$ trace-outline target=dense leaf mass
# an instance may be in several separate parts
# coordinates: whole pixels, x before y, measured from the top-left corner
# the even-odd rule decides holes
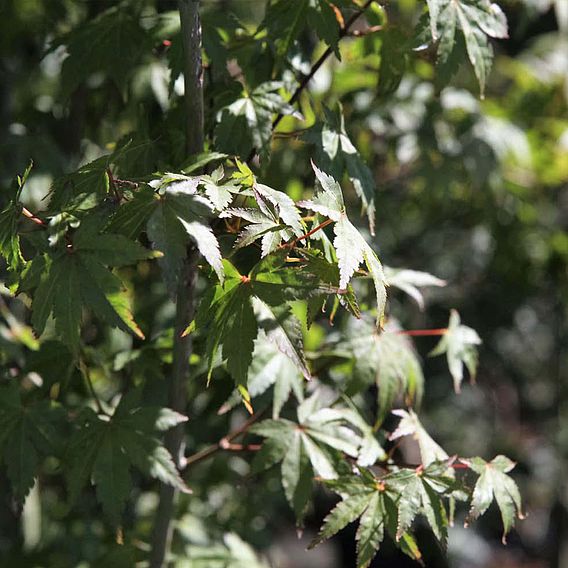
[[[0,203],[0,477],[2,483],[0,556],[12,565],[87,566],[263,567],[276,565],[285,523],[313,536],[311,549],[356,522],[353,563],[368,568],[376,555],[393,568],[391,549],[428,564],[451,548],[453,523],[469,524],[486,514],[503,526],[503,541],[524,513],[512,454],[524,475],[535,464],[518,450],[521,414],[562,416],[558,390],[541,389],[535,380],[547,357],[558,374],[562,359],[545,353],[553,332],[536,337],[550,319],[558,337],[563,337],[562,300],[547,286],[523,308],[518,301],[543,274],[564,282],[568,246],[564,230],[567,124],[554,116],[566,108],[564,51],[543,42],[516,57],[522,41],[500,55],[510,30],[504,10],[522,10],[486,0],[435,0],[396,2],[336,0],[274,0],[263,2],[122,2],[9,3],[0,25],[0,45],[6,49],[6,85],[0,84],[0,123],[6,122],[6,188]],[[538,409],[518,398],[504,374],[526,373]],[[521,37],[538,8],[530,2],[510,28]],[[566,10],[556,1],[556,21],[566,31]],[[553,209],[532,186],[558,198]],[[479,366],[481,388],[463,383],[466,375],[475,381]],[[495,295],[503,280],[509,301]],[[532,432],[531,443],[537,446],[545,434]],[[491,399],[483,390],[500,384]],[[495,58],[499,81],[490,74]],[[519,334],[507,333],[510,319]],[[23,35],[26,46],[11,47]]]

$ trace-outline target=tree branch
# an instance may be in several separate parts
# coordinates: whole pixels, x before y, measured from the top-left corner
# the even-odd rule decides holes
[[[201,56],[201,27],[199,15],[199,0],[178,0],[184,52],[184,62],[186,150],[186,155],[197,154],[203,151],[204,132],[202,67]],[[192,335],[182,336],[188,322],[193,320],[195,305],[195,289],[198,254],[193,246],[189,251],[180,274],[176,296],[176,311],[174,331],[173,359],[171,374],[168,381],[168,394],[169,406],[174,410],[183,414],[186,412],[187,396],[187,381],[189,373],[189,363],[192,346]],[[152,537],[149,568],[163,568],[172,537],[172,520],[174,516],[176,491],[171,485],[160,484],[160,497]],[[168,431],[165,437],[165,446],[171,454],[177,467],[180,468],[183,454],[184,425],[180,424]]]
[[[254,445],[242,446],[237,449],[231,442],[239,436],[247,432],[252,425],[263,416],[266,411],[266,408],[254,414],[238,428],[222,438],[216,443],[186,458],[185,463],[185,468],[209,457],[222,450],[237,451],[255,451],[258,449]]]
[[[295,104],[303,91],[319,69],[327,59],[333,52],[332,47],[328,47],[314,64],[307,75],[305,75],[291,97],[288,102],[290,104]],[[367,0],[349,19],[339,33],[338,41],[351,34],[351,27],[368,8],[374,0]],[[279,114],[273,122],[273,130],[279,124],[283,117],[283,114]]]

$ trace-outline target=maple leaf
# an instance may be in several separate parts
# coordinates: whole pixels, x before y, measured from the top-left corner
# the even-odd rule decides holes
[[[406,403],[419,405],[422,397],[424,385],[424,378],[421,366],[410,340],[405,336],[399,333],[399,328],[395,321],[390,320],[384,332],[378,334],[376,328],[363,319],[352,322],[349,328],[349,346],[353,351],[355,362],[355,373],[356,383],[362,382],[366,386],[370,383],[375,382],[378,388],[378,409],[377,424],[382,423],[397,399],[404,394]]]
[[[508,474],[515,466],[514,462],[505,456],[499,455],[489,462],[477,457],[459,460],[479,475],[473,492],[469,514],[465,526],[485,513],[494,498],[500,510],[504,528],[502,540],[505,545],[507,533],[514,527],[515,515],[520,519],[524,518],[521,506],[521,498],[517,485]]]
[[[438,278],[426,272],[404,269],[395,269],[384,265],[384,270],[386,281],[389,286],[398,288],[403,291],[416,301],[422,311],[424,308],[424,298],[420,289],[431,286],[442,287],[446,285],[446,281]]]
[[[482,342],[479,336],[475,330],[467,326],[461,324],[461,320],[459,314],[456,310],[452,310],[447,330],[440,340],[436,347],[431,351],[430,355],[434,356],[446,353],[449,369],[454,381],[454,388],[457,394],[460,392],[464,374],[464,365],[466,366],[473,381],[476,375],[478,358],[477,348]]]
[[[261,84],[249,93],[248,92],[226,107],[220,112],[215,133],[217,145],[224,151],[246,157],[254,149],[264,157],[269,154],[272,134],[272,116],[276,114],[291,115],[301,118],[300,114],[278,93],[284,85],[276,81],[270,81]]]
[[[69,54],[62,65],[62,88],[64,96],[68,96],[85,80],[94,73],[103,72],[110,76],[117,86],[124,91],[128,80],[136,66],[140,63],[143,55],[151,51],[151,43],[147,32],[140,26],[137,18],[128,10],[117,6],[104,12],[94,19],[78,27],[62,38],[58,43],[64,43]]]
[[[349,524],[359,519],[359,525],[356,533],[357,549],[357,568],[367,568],[376,554],[387,533],[395,540],[397,529],[397,513],[396,502],[400,495],[385,478],[378,478],[368,471],[361,468],[359,475],[343,476],[336,479],[323,481],[331,490],[340,495],[342,499],[326,517],[318,535],[310,544],[309,549],[330,538]],[[408,531],[400,535],[399,544],[403,552],[416,560],[420,560],[421,554],[414,538]]]
[[[285,306],[286,301],[308,297],[312,294],[328,293],[328,289],[322,286],[313,275],[297,268],[286,268],[286,250],[263,258],[247,275],[241,275],[229,261],[224,259],[223,263],[226,280],[210,290],[201,302],[195,319],[185,333],[198,329],[206,334],[206,354],[209,362],[208,377],[211,376],[214,358],[219,346],[223,345],[222,353],[230,373],[239,385],[245,385],[259,328],[263,329],[269,339],[286,355],[291,359],[305,376],[310,377],[304,361],[298,324],[295,317]]]
[[[386,284],[382,266],[376,254],[353,224],[348,219],[340,186],[334,178],[320,170],[316,165],[312,164],[320,189],[312,200],[300,201],[298,205],[314,211],[328,218],[334,222],[334,228],[335,238],[333,243],[337,254],[340,277],[339,285],[341,289],[346,289],[353,275],[358,268],[364,262],[374,283],[376,293],[377,309],[377,325],[381,321],[384,311],[386,300]]]
[[[310,495],[314,473],[325,480],[338,477],[332,457],[320,444],[354,457],[358,456],[362,441],[360,437],[349,425],[348,415],[338,410],[323,407],[318,391],[297,407],[298,423],[285,419],[265,420],[253,426],[251,432],[269,439],[273,443],[268,446],[269,450],[258,456],[256,462],[256,469],[273,465],[281,461],[281,478],[287,500],[295,512],[298,522],[302,521]]]
[[[57,455],[60,450],[60,428],[63,423],[63,414],[58,406],[48,401],[41,401],[24,405],[16,381],[12,380],[9,385],[0,389],[0,451],[15,498],[22,504],[34,484],[41,459],[49,455]]]
[[[39,277],[32,304],[32,324],[39,336],[43,333],[48,317],[52,312],[55,319],[55,327],[63,341],[74,351],[79,348],[79,331],[83,307],[89,307],[95,314],[114,326],[143,338],[143,334],[134,321],[130,311],[122,282],[109,268],[131,264],[143,259],[153,257],[152,253],[137,243],[121,235],[101,234],[97,231],[101,228],[100,219],[94,216],[84,220],[68,244],[58,246],[46,253],[34,258],[30,271],[34,271],[34,264],[38,266]]]
[[[213,216],[214,206],[208,198],[197,193],[197,189],[201,178],[169,173],[158,180],[154,180],[149,184],[157,190],[157,197],[154,201],[154,209],[147,222],[147,233],[155,248],[165,254],[159,261],[163,269],[164,277],[170,291],[175,290],[179,275],[190,239],[196,244],[198,250],[215,271],[220,281],[224,278],[223,268],[218,242],[207,221]]]
[[[13,271],[17,271],[23,267],[24,263],[20,248],[20,240],[17,229],[22,210],[22,206],[19,201],[23,189],[32,168],[31,162],[23,174],[15,178],[12,183],[10,190],[12,196],[5,208],[0,213],[0,253],[5,259],[9,269]]]
[[[222,183],[224,176],[224,170],[222,166],[218,166],[210,175],[201,175],[199,179],[199,183],[207,197],[214,206],[216,211],[220,212],[226,209],[233,199],[233,195],[241,192],[241,186],[233,180],[229,179]]]
[[[417,515],[421,513],[425,516],[436,537],[444,549],[447,547],[448,529],[448,516],[443,497],[449,497],[456,484],[454,478],[446,473],[450,465],[447,460],[440,462],[434,462],[426,467],[420,467],[414,470],[406,469],[385,476],[384,482],[395,489],[400,495],[396,503],[398,512],[396,538],[397,542],[407,533]]]
[[[189,491],[179,474],[171,456],[155,436],[157,432],[166,430],[187,420],[185,416],[165,408],[139,407],[140,392],[136,390],[123,397],[110,420],[103,420],[90,409],[84,409],[76,421],[78,427],[70,441],[65,460],[69,466],[67,473],[70,506],[74,503],[85,485],[90,481],[95,485],[97,497],[103,508],[103,512],[115,526],[119,526],[123,510],[131,489],[130,469],[134,466],[145,474],[185,492]]]
[[[223,217],[238,217],[250,223],[239,234],[235,245],[237,249],[250,245],[260,238],[262,243],[261,256],[265,256],[276,250],[282,242],[303,234],[303,227],[300,214],[292,199],[284,193],[259,183],[255,180],[252,186],[253,194],[259,209],[249,208],[232,208],[224,212]]]
[[[431,29],[433,38],[438,42],[438,55],[440,63],[444,64],[448,61],[456,41],[456,30],[460,30],[464,37],[468,56],[472,64],[479,83],[482,97],[484,93],[493,58],[493,49],[488,38],[504,38],[508,37],[507,23],[505,15],[499,6],[489,0],[427,0],[430,14]]]
[[[248,369],[247,384],[247,389],[251,398],[257,397],[265,393],[269,388],[273,386],[272,418],[278,419],[282,408],[292,392],[299,402],[304,400],[303,386],[303,375],[301,370],[272,342],[268,339],[266,333],[261,329],[255,341],[251,364]],[[224,414],[241,402],[242,395],[236,390],[222,406],[219,413]]]
[[[353,185],[356,192],[362,203],[362,208],[367,214],[371,234],[374,235],[375,229],[375,183],[371,172],[363,160],[346,132],[342,107],[339,103],[337,110],[333,111],[324,107],[325,120],[317,124],[304,133],[303,138],[307,142],[315,144],[316,150],[315,162],[323,170],[331,175],[336,179],[341,179],[345,170]]]
[[[401,409],[392,411],[392,413],[401,418],[396,430],[390,435],[389,440],[395,440],[404,436],[412,436],[418,444],[420,451],[422,463],[427,466],[437,461],[443,461],[448,459],[447,453],[435,442],[424,428],[415,412],[412,410],[407,411]]]

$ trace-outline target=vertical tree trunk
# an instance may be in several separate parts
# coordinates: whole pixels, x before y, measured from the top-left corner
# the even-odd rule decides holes
[[[199,16],[199,0],[179,0],[178,5],[180,14],[184,53],[184,62],[186,151],[187,155],[203,152],[204,133],[202,65],[201,58],[201,28]],[[169,378],[168,393],[169,406],[174,410],[185,414],[187,402],[186,384],[189,372],[189,361],[192,345],[191,335],[182,339],[181,334],[194,315],[197,251],[192,247],[189,251],[180,275],[176,300],[176,311],[172,370]],[[172,533],[172,521],[174,517],[176,492],[171,486],[162,484],[160,488],[160,498],[152,538],[152,546],[150,560],[150,568],[161,568],[166,565],[166,558],[170,548]],[[181,424],[167,432],[165,444],[179,468],[183,452],[184,425]]]

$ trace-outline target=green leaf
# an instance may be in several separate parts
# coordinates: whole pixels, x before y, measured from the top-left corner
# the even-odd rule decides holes
[[[105,231],[110,233],[123,235],[130,239],[136,239],[145,226],[156,207],[155,201],[157,197],[152,189],[148,187],[141,187],[134,195],[131,199],[122,204],[112,217]]]
[[[31,264],[40,263],[44,270],[33,298],[32,309],[32,325],[38,334],[42,334],[50,313],[54,315],[56,331],[61,338],[73,351],[77,351],[79,344],[79,330],[83,305],[90,308],[98,315],[114,326],[143,338],[143,334],[135,323],[129,309],[122,282],[106,267],[129,265],[152,255],[138,244],[121,235],[99,234],[95,231],[97,224],[86,219],[75,234],[71,243],[63,248],[56,248],[53,252],[34,259]]]
[[[259,324],[264,330],[268,338],[307,375],[307,370],[303,356],[298,327],[293,317],[285,308],[285,301],[306,297],[313,293],[323,293],[312,275],[304,273],[301,269],[285,267],[286,253],[271,254],[256,264],[247,276],[241,275],[228,260],[223,261],[226,278],[224,285],[218,285],[201,301],[194,325],[195,329],[206,334],[206,357],[209,363],[208,372],[211,376],[213,362],[219,346],[223,344],[223,358],[227,360],[227,369],[238,384],[245,384],[252,357],[254,342],[258,334]],[[256,317],[253,308],[253,303],[257,313]]]
[[[131,488],[131,480],[129,470],[129,461],[123,450],[122,441],[110,428],[103,436],[93,465],[92,480],[96,488],[97,499],[102,505],[104,513],[115,526],[119,526],[122,512],[127,501]]]
[[[184,165],[181,169],[184,174],[190,174],[196,172],[198,172],[213,162],[224,160],[229,157],[227,154],[216,152],[205,152],[200,154],[194,155],[189,157],[186,165]]]
[[[424,299],[420,289],[431,286],[442,287],[446,285],[446,281],[440,279],[428,273],[424,272],[406,269],[395,269],[390,267],[384,266],[384,270],[386,281],[389,286],[398,288],[407,294],[416,301],[422,311],[424,308]]]
[[[0,452],[14,496],[18,502],[22,503],[33,486],[41,460],[48,455],[57,455],[59,451],[59,428],[62,423],[62,416],[57,407],[46,401],[42,401],[23,406],[16,380],[12,380],[8,386],[0,388]]]
[[[63,342],[70,347],[71,351],[76,352],[79,346],[79,326],[81,319],[81,302],[79,264],[70,256],[62,256],[60,261],[52,266],[60,271],[61,275],[57,280],[57,288],[54,296],[53,311],[55,315],[56,331]]]
[[[93,199],[97,202],[104,200],[108,195],[110,187],[110,183],[108,172],[113,156],[111,154],[97,159],[82,166],[76,171],[56,179],[53,184],[50,191],[50,196],[49,207],[51,211],[59,212],[65,208],[79,208],[89,198]]]
[[[259,152],[262,158],[269,155],[272,133],[272,118],[274,114],[293,115],[299,118],[301,117],[294,107],[287,103],[279,93],[283,83],[271,81],[261,84],[249,93],[244,93],[243,96],[224,108],[220,114],[215,132],[217,146],[229,154],[236,154],[246,159],[252,150]]]
[[[366,320],[362,319],[351,322],[348,329],[349,345],[353,352],[355,363],[355,388],[375,383],[378,388],[378,409],[377,424],[382,423],[398,399],[404,395],[406,404],[420,406],[424,385],[424,379],[422,368],[409,338],[399,333],[399,326],[391,319],[384,332],[378,334],[375,327],[370,325]]]
[[[408,41],[406,36],[397,27],[387,26],[386,30],[381,34],[381,56],[379,70],[379,79],[377,93],[379,97],[387,98],[396,92],[406,71],[408,63]]]
[[[311,495],[311,490],[313,473],[308,456],[305,450],[300,431],[296,430],[293,434],[291,438],[289,447],[283,460],[281,468],[282,474],[282,483],[287,500],[293,509],[295,513],[298,523],[301,524]]]
[[[339,51],[337,44],[339,39],[340,25],[334,9],[331,5],[349,4],[341,0],[330,3],[325,0],[279,0],[275,2],[271,2],[268,6],[263,24],[268,29],[268,36],[275,45],[278,56],[286,55],[304,28],[308,27],[315,30],[318,36],[329,45],[334,48],[335,53],[339,56]]]
[[[389,439],[394,440],[404,436],[412,436],[417,442],[419,446],[422,462],[426,466],[437,461],[442,461],[448,459],[448,455],[430,436],[423,426],[415,413],[411,410],[407,411],[401,409],[399,410],[394,410],[393,414],[400,417],[401,419],[395,431],[391,434]]]
[[[447,330],[437,345],[430,354],[432,356],[440,355],[446,353],[449,369],[454,381],[454,388],[456,393],[460,393],[461,385],[464,375],[464,365],[466,366],[472,379],[475,380],[478,359],[477,346],[483,343],[475,330],[467,326],[461,325],[461,320],[459,314],[456,310],[452,310]]]
[[[253,185],[253,194],[258,205],[258,209],[248,208],[242,208],[230,209],[223,213],[222,217],[238,217],[250,223],[241,231],[235,244],[235,248],[242,248],[251,244],[261,237],[262,241],[262,257],[274,252],[283,241],[288,241],[294,236],[300,236],[304,232],[300,214],[292,199],[287,195],[255,181]]]
[[[272,307],[267,304],[258,298],[252,298],[252,304],[258,322],[258,326],[265,332],[267,339],[273,343],[280,351],[288,357],[307,380],[312,378],[308,369],[303,350],[303,337],[300,323],[287,306],[277,307]]]
[[[322,170],[327,172],[337,179],[341,179],[345,171],[353,185],[358,196],[361,200],[363,212],[367,213],[371,234],[374,234],[375,226],[375,197],[376,191],[374,179],[372,174],[348,136],[345,126],[345,122],[341,105],[338,105],[336,110],[332,111],[324,107],[325,121],[317,124],[308,130],[303,136],[304,140],[315,145],[316,151],[315,162]]]
[[[438,56],[441,63],[447,62],[454,47],[456,30],[460,30],[464,37],[468,55],[473,67],[479,83],[482,97],[484,93],[493,58],[493,50],[489,38],[504,38],[508,37],[507,23],[505,15],[499,6],[489,0],[427,0],[429,8],[432,34],[433,38],[438,41]]]
[[[516,484],[508,474],[515,466],[515,463],[505,456],[499,455],[488,463],[479,457],[460,460],[466,464],[474,471],[479,474],[473,493],[470,509],[466,525],[486,512],[494,498],[500,510],[504,528],[503,537],[503,543],[505,543],[508,532],[513,528],[516,515],[519,519],[523,518],[520,493]]]
[[[306,249],[298,249],[299,254],[307,261],[306,269],[318,277],[322,283],[328,284],[339,291],[340,274],[337,262],[331,262],[324,258],[320,250],[314,248]],[[353,315],[357,318],[361,318],[361,314],[353,288],[350,283],[344,293],[336,294],[333,309],[330,315],[330,321],[333,321],[337,304],[341,305]],[[308,299],[308,327],[314,322],[317,315],[324,310],[328,299],[324,296],[317,296]]]
[[[369,493],[368,491],[347,499],[340,501],[332,511],[325,517],[324,522],[317,537],[310,543],[310,548],[314,547],[318,544],[330,538],[344,528],[363,514],[369,502]]]
[[[261,395],[274,385],[273,394],[272,415],[275,419],[279,417],[281,409],[292,393],[300,403],[303,399],[303,377],[301,372],[288,356],[283,353],[277,346],[268,339],[265,333],[261,330],[255,342],[251,364],[248,371],[247,384],[247,389],[252,399]],[[220,413],[225,413],[241,402],[241,396],[236,390],[222,406]]]
[[[0,214],[0,254],[5,260],[10,270],[17,271],[24,267],[24,260],[21,253],[20,246],[20,241],[18,233],[18,222],[21,216],[22,207],[19,201],[21,193],[29,175],[33,164],[30,162],[24,173],[17,176],[13,181],[10,190],[12,198]]]
[[[335,239],[333,244],[336,250],[340,275],[340,289],[346,289],[353,275],[360,265],[364,262],[373,281],[376,293],[377,307],[377,325],[381,321],[384,311],[386,300],[386,285],[382,266],[376,254],[368,244],[360,233],[347,217],[341,188],[335,179],[312,164],[321,189],[312,200],[299,202],[298,205],[317,212],[327,217],[334,222]]]
[[[361,516],[356,536],[357,546],[357,568],[366,568],[371,562],[384,538],[385,526],[385,518],[386,514],[384,506],[384,499],[380,492],[376,491],[371,497],[364,512]]]
[[[349,409],[326,408],[318,391],[297,407],[298,423],[282,419],[265,420],[253,426],[251,432],[269,439],[273,444],[266,451],[262,461],[271,465],[282,459],[282,481],[288,501],[296,513],[298,520],[302,520],[305,504],[311,492],[313,471],[322,479],[333,479],[337,477],[336,465],[331,450],[336,450],[353,457],[358,457],[361,449],[367,442],[355,429],[367,434],[366,430],[370,429],[359,416]]]
[[[209,175],[201,175],[199,182],[205,194],[217,211],[221,212],[226,209],[231,202],[234,194],[240,193],[241,188],[239,184],[230,179],[225,181],[225,183],[221,183],[224,176],[224,171],[222,165]]]
[[[356,534],[357,546],[357,568],[367,568],[376,554],[384,538],[385,528],[388,522],[388,512],[385,504],[389,501],[385,484],[371,475],[363,473],[360,477],[351,476],[326,483],[333,491],[339,493],[342,499],[326,517],[319,534],[310,544],[310,548],[328,539],[359,517],[359,526]]]
[[[447,547],[448,525],[447,513],[443,499],[444,494],[449,491],[453,483],[453,478],[439,477],[440,469],[437,464],[433,467],[413,472],[402,472],[399,478],[402,482],[400,486],[400,497],[397,505],[398,509],[398,520],[396,536],[397,542],[407,533],[417,515],[422,512],[426,518],[432,530],[444,549]],[[390,479],[396,479],[396,473]]]
[[[94,73],[102,72],[109,76],[123,92],[137,65],[141,63],[143,56],[151,51],[151,45],[148,35],[140,26],[137,19],[131,11],[119,6],[105,11],[99,16],[74,29],[61,41],[67,46],[68,56],[62,65],[62,90],[65,97],[69,96],[77,87]]]
[[[215,271],[220,281],[223,281],[224,275],[219,245],[213,231],[205,221],[212,218],[214,207],[207,198],[198,194],[197,189],[200,179],[178,174],[165,174],[161,179],[150,182],[162,195],[155,201],[154,210],[148,221],[147,228],[148,236],[156,248],[165,254],[160,260],[166,282],[171,292],[175,291],[180,272],[190,239],[196,244],[198,250]]]
[[[83,412],[77,420],[78,427],[71,438],[66,458],[68,465],[67,474],[70,505],[76,500],[85,484],[91,479],[96,488],[97,497],[107,518],[116,526],[121,525],[121,516],[131,488],[130,470],[133,466],[150,476],[185,492],[189,491],[176,469],[172,458],[155,436],[156,432],[168,428],[185,420],[186,418],[166,410],[136,407],[130,407],[135,396],[124,396],[110,420],[103,420],[89,410]]]

